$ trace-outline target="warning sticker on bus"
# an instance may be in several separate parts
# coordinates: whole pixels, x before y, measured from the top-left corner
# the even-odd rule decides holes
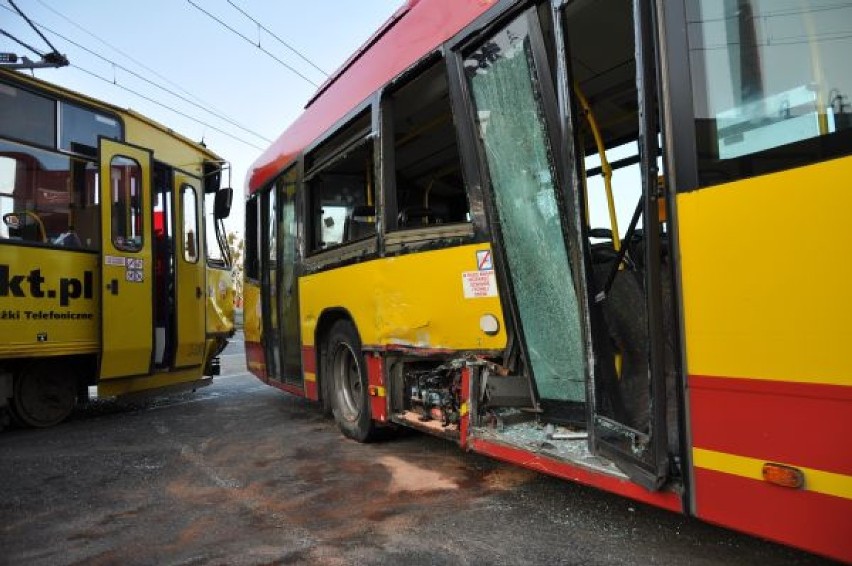
[[[495,275],[493,270],[484,270],[482,271],[470,271],[462,273],[462,279],[464,295],[465,298],[473,298],[494,297],[498,295]]]

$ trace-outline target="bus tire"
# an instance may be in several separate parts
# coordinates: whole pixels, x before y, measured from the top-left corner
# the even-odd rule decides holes
[[[371,417],[369,393],[365,361],[361,349],[361,343],[355,326],[349,320],[339,320],[332,326],[328,335],[326,367],[329,373],[324,378],[329,380],[328,387],[331,397],[332,413],[342,433],[346,436],[360,442],[367,442],[375,436],[375,427]]]
[[[77,381],[74,373],[62,368],[61,364],[52,364],[42,361],[27,366],[15,376],[11,406],[12,417],[21,425],[37,428],[44,428],[56,425],[66,419],[73,410],[77,395]]]

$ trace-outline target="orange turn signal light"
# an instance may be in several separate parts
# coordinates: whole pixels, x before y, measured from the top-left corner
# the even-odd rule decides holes
[[[764,479],[770,483],[784,487],[799,489],[804,486],[804,473],[800,470],[796,468],[780,464],[770,463],[765,463],[762,468],[762,475]]]

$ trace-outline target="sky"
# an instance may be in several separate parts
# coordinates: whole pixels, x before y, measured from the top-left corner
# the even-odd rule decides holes
[[[227,230],[243,233],[243,198],[246,175],[252,162],[298,116],[327,73],[332,73],[405,2],[401,0],[146,0],[142,2],[107,0],[13,0],[55,47],[71,61],[67,68],[34,70],[36,77],[124,108],[130,108],[193,140],[203,140],[207,147],[232,163],[230,183],[235,192],[232,214],[226,223]],[[0,0],[0,28],[43,53],[51,49],[14,10],[7,0]],[[0,36],[0,52],[12,52],[35,60],[39,57],[5,36]],[[305,58],[300,57],[244,14],[257,21]],[[251,41],[247,41],[203,12],[208,12]]]

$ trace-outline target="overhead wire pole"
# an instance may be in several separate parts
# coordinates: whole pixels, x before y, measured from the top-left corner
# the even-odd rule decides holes
[[[246,17],[257,25],[261,29],[267,33],[303,60],[325,76],[328,77],[329,73],[315,64],[298,50],[290,45],[265,26],[259,21],[254,18],[231,0],[227,0],[228,3]]]
[[[22,10],[20,10],[13,0],[8,0],[9,3],[14,9],[30,26],[42,39],[47,45],[51,48],[52,52],[47,54],[39,54],[42,58],[43,62],[51,64],[55,66],[64,66],[69,64],[68,60],[65,55],[59,53],[55,47],[50,42],[33,23]],[[25,46],[34,51],[30,46]]]
[[[9,33],[4,30],[0,29],[0,34],[1,34],[11,39],[23,47],[29,50],[40,57],[44,58],[44,54],[28,44]]]
[[[120,69],[141,80],[197,108],[216,118],[228,123],[270,144],[271,140],[260,134],[240,124],[225,116],[199,104],[145,77],[136,72],[113,61],[61,34],[41,24],[35,24],[50,33],[85,51],[90,54],[112,65],[114,69]],[[75,65],[71,65],[91,74],[95,74]],[[117,86],[124,87],[118,84],[116,80],[108,81]],[[241,141],[245,141],[235,137],[233,138]],[[171,107],[165,106],[166,108],[173,110]]]
[[[272,53],[254,42],[249,38],[233,28],[214,15],[207,11],[191,0],[187,0],[188,3],[230,31],[261,51],[298,76],[313,86],[318,88],[320,86],[290,65],[283,61]]]

